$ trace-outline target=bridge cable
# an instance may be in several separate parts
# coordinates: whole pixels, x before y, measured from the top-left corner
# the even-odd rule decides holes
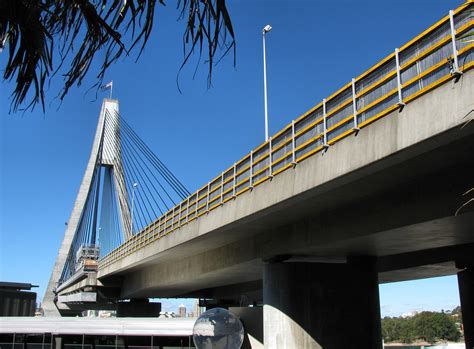
[[[129,167],[128,165],[128,161],[123,161],[128,159],[122,156],[122,163],[124,167],[124,176],[126,188],[128,195],[132,195],[130,194],[134,190],[133,183],[134,185],[134,180],[130,178],[126,175],[127,173],[132,172]],[[146,221],[144,217],[143,212],[141,208],[141,200],[136,200],[137,204],[137,207],[139,207],[139,211],[142,216],[143,216],[143,220]],[[137,217],[138,216],[138,220],[140,223],[140,227],[143,223],[142,222],[142,217],[140,217],[137,213],[137,215],[133,215],[132,219]],[[125,152],[123,146],[121,147],[122,155],[125,155]],[[133,224],[134,222],[132,220],[131,225],[131,229],[133,235]],[[132,175],[135,176],[135,171],[133,171]],[[107,128],[106,131],[109,131],[109,128]],[[131,210],[130,206],[129,209]],[[140,197],[141,199],[141,194]]]
[[[135,140],[142,150],[148,157],[152,163],[154,163],[157,169],[161,169],[164,177],[169,181],[168,183],[180,193],[181,200],[187,198],[191,193],[187,189],[166,166],[150,149],[146,144],[136,133],[126,121],[124,118],[119,116],[123,124],[125,129],[129,131],[134,140]]]
[[[170,194],[166,190],[158,179],[153,171],[147,166],[147,168],[150,172],[155,180],[166,195],[169,199],[173,205],[176,205],[175,201],[172,198]],[[131,137],[131,141],[135,141],[135,143],[138,147],[139,149],[134,151],[138,154],[138,150],[143,150],[137,142],[132,133],[128,130],[127,131],[127,127],[123,127],[122,129],[126,136],[130,135]],[[166,174],[159,168],[158,169],[155,164],[155,169],[160,173],[165,180],[178,195],[179,193],[178,194],[179,187],[174,187],[172,183],[171,185],[169,182],[166,178]],[[161,199],[166,208],[166,210],[169,210],[169,208],[165,201],[160,197]],[[144,153],[144,154],[151,163],[151,157]],[[145,164],[145,162],[142,157],[141,159]],[[125,123],[122,118],[121,120],[124,124]],[[156,192],[159,193],[158,190],[157,191],[155,187]],[[128,140],[128,137],[124,138]]]
[[[141,165],[140,166],[141,171],[138,173],[144,173],[146,177],[147,181],[143,182],[146,184],[148,190],[151,192],[151,191],[148,187],[147,182],[148,181],[162,202],[166,209],[166,210],[170,210],[168,206],[151,180],[148,176],[147,172],[145,171]],[[134,149],[131,145],[130,147],[132,150],[143,163],[148,171],[151,173],[154,178],[158,183],[162,189],[164,191],[165,191],[158,179],[156,177],[140,156],[136,149]],[[154,197],[153,195],[152,198],[159,210],[161,214],[165,213],[161,210],[160,206]],[[129,144],[131,143],[130,142],[126,136],[125,141]],[[157,216],[157,214],[153,209],[155,216]],[[132,158],[135,159],[135,157]],[[172,201],[171,197],[170,198]]]

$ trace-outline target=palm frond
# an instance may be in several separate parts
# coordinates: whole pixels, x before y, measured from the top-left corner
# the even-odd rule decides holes
[[[88,73],[99,52],[105,53],[102,63],[96,76],[94,87],[100,88],[109,67],[124,55],[129,55],[133,49],[138,48],[138,58],[149,41],[153,26],[156,4],[165,4],[163,0],[4,0],[0,2],[0,49],[6,47],[7,58],[3,76],[5,80],[14,81],[15,87],[12,93],[11,110],[16,111],[25,104],[29,94],[33,96],[24,108],[34,108],[36,104],[40,103],[44,111],[45,101],[44,89],[46,80],[57,76],[59,71],[64,78],[64,86],[57,96],[62,100],[67,94],[72,86],[79,86]],[[233,47],[235,65],[235,40],[233,27],[224,0],[178,0],[177,6],[182,19],[188,13],[183,37],[185,54],[182,67],[186,64],[193,53],[198,51],[199,57],[203,54],[205,45],[209,46],[206,53],[209,70],[208,81],[210,87],[215,57],[221,52],[220,58],[225,57]]]

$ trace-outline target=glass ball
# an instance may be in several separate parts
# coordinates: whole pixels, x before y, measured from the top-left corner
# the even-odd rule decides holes
[[[194,343],[197,349],[240,349],[244,339],[244,331],[242,323],[237,316],[225,309],[221,308],[213,308],[203,313],[196,321],[193,328],[193,337]]]

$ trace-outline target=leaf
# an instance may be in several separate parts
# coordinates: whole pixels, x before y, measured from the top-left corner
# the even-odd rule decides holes
[[[2,53],[7,55],[3,77],[6,80],[15,82],[10,110],[15,112],[26,103],[25,109],[34,108],[39,102],[44,110],[45,102],[44,88],[46,80],[50,80],[61,71],[65,83],[58,96],[62,101],[72,87],[80,85],[100,52],[104,52],[103,61],[96,76],[96,83],[92,86],[98,88],[102,85],[108,68],[124,55],[129,55],[134,48],[138,48],[138,60],[149,40],[153,29],[156,3],[165,4],[163,0],[115,0],[108,1],[75,0],[2,0],[0,4],[0,40],[6,49]],[[235,39],[231,21],[224,0],[178,0],[177,7],[180,11],[180,18],[184,20],[184,14],[188,13],[183,36],[184,59],[177,75],[196,51],[200,60],[206,46],[208,69],[208,86],[211,86],[212,73],[216,55],[223,52],[217,62],[228,54],[233,49],[235,65]],[[30,103],[25,101],[31,95]]]

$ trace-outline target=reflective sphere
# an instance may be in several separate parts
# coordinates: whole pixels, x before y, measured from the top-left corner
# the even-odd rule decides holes
[[[234,314],[223,308],[213,308],[203,313],[195,322],[193,330],[193,337],[194,343],[197,349],[240,349],[244,338],[244,331],[242,323]]]

